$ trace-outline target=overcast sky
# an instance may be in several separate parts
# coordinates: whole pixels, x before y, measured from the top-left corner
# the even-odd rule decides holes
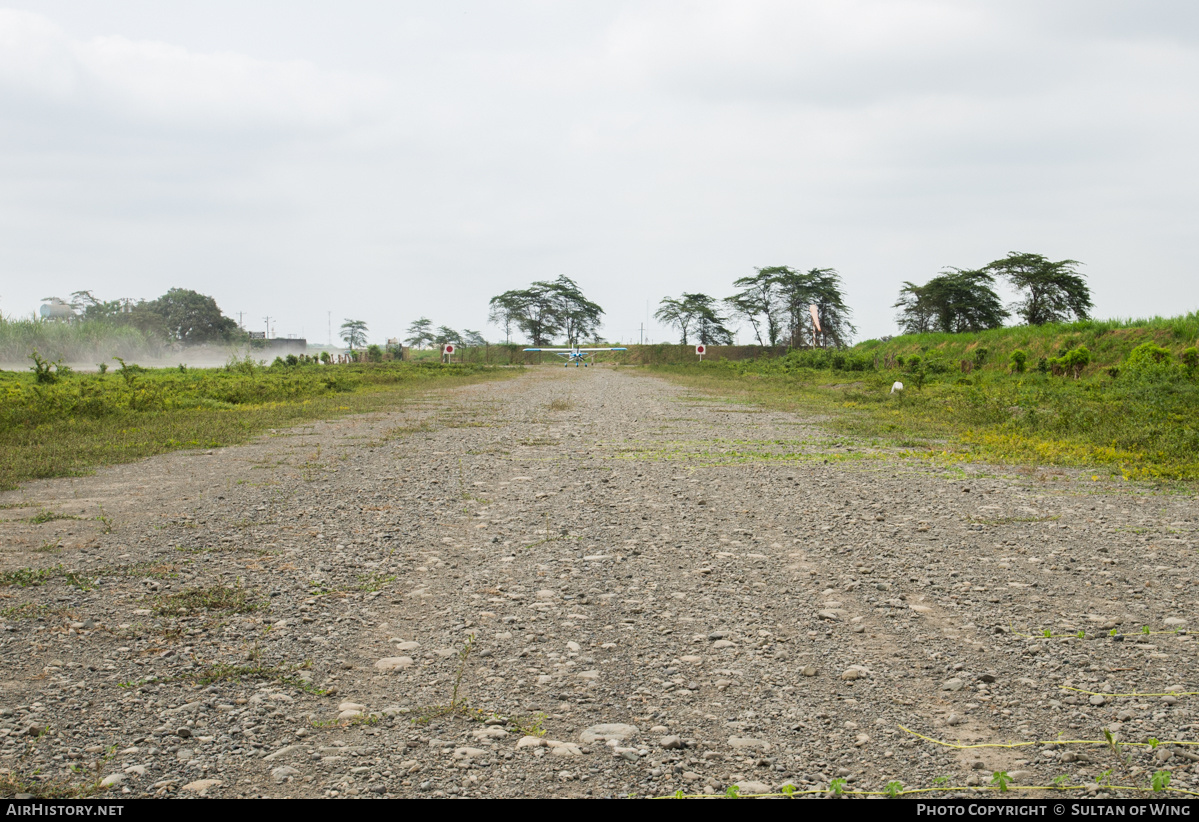
[[[1199,2],[1150,0],[883,2],[519,2],[513,1],[359,2],[132,0],[0,0],[0,312],[27,316],[45,296],[91,288],[100,298],[153,298],[176,286],[211,294],[226,313],[259,330],[268,314],[277,333],[326,342],[328,318],[366,320],[373,342],[399,335],[417,317],[502,338],[486,321],[489,297],[565,273],[605,308],[608,338],[635,341],[649,305],[687,290],[728,297],[733,280],[764,266],[833,267],[843,276],[860,339],[895,333],[892,305],[903,280],[923,282],[947,266],[976,267],[1014,250],[1083,261],[1099,317],[1179,314],[1199,308]],[[651,321],[650,339],[669,337]]]

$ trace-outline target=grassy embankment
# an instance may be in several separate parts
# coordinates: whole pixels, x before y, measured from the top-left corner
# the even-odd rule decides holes
[[[11,489],[30,479],[85,474],[94,466],[126,462],[177,449],[223,446],[243,442],[264,430],[350,414],[392,409],[421,390],[497,377],[517,372],[469,365],[426,365],[407,363],[277,366],[265,368],[246,361],[218,369],[144,369],[132,366],[102,374],[57,373],[51,369],[39,380],[32,372],[0,372],[0,490]]]
[[[785,356],[751,361],[655,366],[657,372],[697,389],[788,410],[827,415],[833,428],[907,450],[908,455],[951,461],[967,460],[1098,469],[1098,473],[1128,479],[1199,480],[1199,370],[1195,365],[1199,312],[1178,318],[1120,322],[1115,321],[1001,329],[975,334],[930,334],[901,336],[885,342],[870,340],[844,352],[798,351]],[[1075,380],[1073,367],[1053,369],[1054,360],[1084,347],[1091,357]],[[1018,349],[1026,354],[1026,371],[1018,374],[1011,357]],[[905,390],[892,396],[892,382],[903,381]],[[973,369],[964,374],[960,361],[967,360]]]

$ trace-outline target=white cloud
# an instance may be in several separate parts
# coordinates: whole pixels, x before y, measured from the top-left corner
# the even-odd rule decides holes
[[[127,118],[144,123],[208,130],[255,128],[325,129],[345,127],[364,117],[377,116],[387,94],[386,84],[376,78],[324,71],[307,61],[269,61],[233,53],[198,53],[176,45],[108,36],[77,41],[45,17],[28,12],[0,8],[0,86],[10,100],[45,110],[64,109]]]
[[[863,334],[893,332],[890,305],[902,280],[924,281],[945,265],[976,266],[1016,249],[1084,260],[1101,313],[1171,311],[1199,298],[1192,273],[1199,130],[1199,50],[1180,5],[1144,0],[1142,16],[1110,1],[856,0],[553,3],[452,0],[432,5],[316,6],[288,15],[272,0],[210,0],[203,12],[155,11],[121,0],[90,16],[64,0],[9,0],[58,10],[51,17],[0,11],[0,277],[23,275],[4,287],[6,304],[81,287],[152,297],[175,285],[209,289],[227,309],[292,318],[292,331],[324,325],[324,311],[365,318],[384,337],[422,313],[453,326],[480,327],[492,293],[567,272],[607,309],[610,334],[634,333],[649,301],[687,289],[726,295],[733,279],[763,265],[834,266],[843,272]],[[24,283],[38,277],[64,280],[49,290]],[[1150,269],[1131,293],[1121,278]]]

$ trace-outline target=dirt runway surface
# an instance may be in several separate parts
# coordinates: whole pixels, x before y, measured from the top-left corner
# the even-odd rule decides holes
[[[994,771],[1007,771],[1014,791],[1066,775],[1070,784],[1148,784],[1149,773],[1169,769],[1174,787],[1199,788],[1199,748],[1044,744],[1055,739],[1102,740],[1104,727],[1126,742],[1199,740],[1196,670],[1196,497],[1061,471],[936,466],[831,434],[811,419],[702,396],[632,369],[545,367],[511,380],[437,392],[403,410],[281,430],[247,446],[170,455],[0,494],[0,771],[85,782],[103,776],[112,791],[135,796],[611,796],[776,791],[782,786],[879,790],[894,779],[911,788],[990,785]],[[1025,747],[958,749],[924,740],[902,729],[953,743],[1036,742]]]

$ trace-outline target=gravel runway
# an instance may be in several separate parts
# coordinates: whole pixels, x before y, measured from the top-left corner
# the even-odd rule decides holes
[[[996,770],[1010,773],[1014,792],[1067,775],[1069,784],[1145,784],[1153,770],[1169,769],[1173,786],[1199,790],[1199,748],[1164,744],[1145,748],[1045,744],[1063,739],[1198,740],[1195,622],[1196,495],[1092,478],[1090,473],[919,462],[821,428],[817,420],[706,397],[634,369],[535,367],[511,380],[438,391],[400,410],[281,430],[245,446],[168,455],[79,478],[42,481],[0,496],[0,633],[0,770],[85,782],[76,765],[128,796],[458,797],[655,795],[822,788],[841,778],[847,790],[878,791],[894,779],[909,787],[988,786]],[[902,729],[950,742],[1038,742],[1015,748],[952,749]],[[447,715],[458,679],[460,711]]]

